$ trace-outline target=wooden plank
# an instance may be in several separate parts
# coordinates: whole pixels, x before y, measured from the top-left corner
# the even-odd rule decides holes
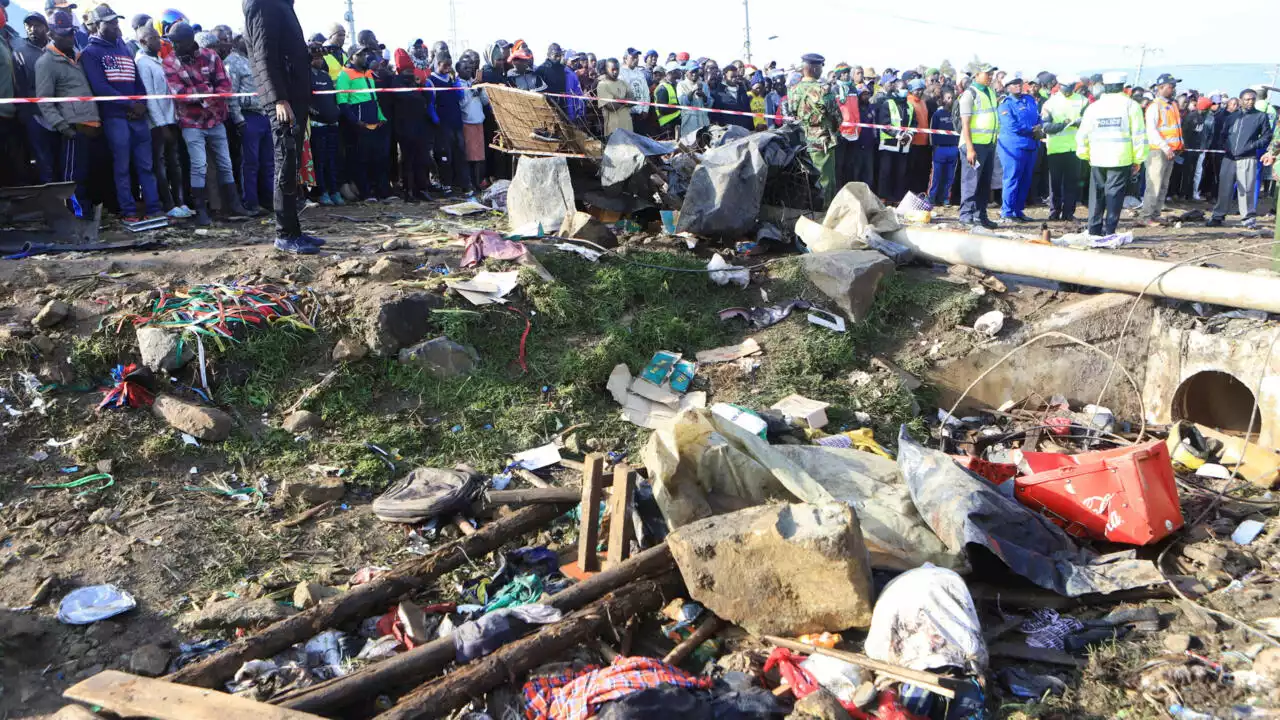
[[[598,454],[587,455],[582,481],[580,513],[580,526],[578,546],[578,568],[585,572],[596,572],[601,570],[597,551],[599,540],[600,522],[599,505],[603,492],[602,478],[604,457]]]
[[[579,501],[579,491],[571,488],[553,488],[505,490],[490,490],[484,494],[484,505],[499,505],[524,506],[536,504],[552,504],[573,503]]]
[[[663,662],[672,665],[678,665],[693,652],[696,648],[719,632],[726,625],[721,619],[711,614],[688,638],[681,642],[663,658]]]
[[[101,716],[97,715],[80,705],[67,705],[62,708],[56,713],[50,717],[50,720],[102,720]]]
[[[512,470],[516,476],[521,478],[535,487],[540,488],[548,488],[552,487],[551,485],[530,471],[520,468],[516,468]]]
[[[818,647],[775,636],[763,635],[764,639],[772,644],[802,653],[827,655],[871,670],[890,678],[915,685],[953,700],[956,694],[953,690],[942,685],[946,678],[933,673],[915,670],[876,660],[861,654]]]
[[[114,670],[105,670],[67,689],[62,696],[81,702],[101,707],[123,717],[146,717],[158,720],[320,720],[320,716],[256,702],[250,699],[210,690],[141,677]]]
[[[627,464],[618,464],[614,469],[614,477],[610,500],[610,529],[606,560],[609,568],[615,567],[629,557],[631,541],[634,537],[631,514],[631,506],[634,493],[636,476]]]

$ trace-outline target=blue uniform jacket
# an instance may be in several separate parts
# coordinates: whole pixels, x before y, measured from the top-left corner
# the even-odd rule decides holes
[[[1037,146],[1037,141],[1034,136],[1034,131],[1041,123],[1039,110],[1033,97],[1025,94],[1017,96],[1007,95],[1001,100],[998,107],[1000,125],[998,139],[999,148],[1008,152],[1034,150]]]

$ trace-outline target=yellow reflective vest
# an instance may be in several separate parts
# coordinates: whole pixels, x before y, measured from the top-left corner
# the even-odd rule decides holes
[[[662,128],[674,122],[678,122],[681,115],[681,111],[677,109],[658,107],[655,110],[658,123]],[[669,104],[673,105],[678,104],[678,96],[674,87],[669,83],[664,81],[658,84],[654,92],[654,103],[658,102],[656,93],[658,88],[665,88],[667,95],[667,100],[665,104]]]
[[[1139,105],[1124,93],[1109,93],[1104,95],[1085,110],[1077,136],[1077,155],[1095,167],[1117,168],[1142,163],[1147,155],[1147,142],[1144,115]]]
[[[970,137],[974,145],[989,145],[995,142],[999,127],[997,104],[994,94],[990,89],[975,82],[964,92],[972,92],[974,100],[973,107],[973,112],[970,118]]]
[[[1088,104],[1087,99],[1078,93],[1068,97],[1060,93],[1054,93],[1044,104],[1041,115],[1049,123],[1071,123],[1081,119]],[[1047,137],[1047,154],[1052,155],[1076,151],[1076,144],[1077,127],[1071,126]]]

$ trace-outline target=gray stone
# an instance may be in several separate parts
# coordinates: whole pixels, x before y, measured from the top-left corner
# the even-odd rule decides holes
[[[824,688],[819,688],[818,690],[797,701],[794,706],[793,712],[788,716],[788,720],[812,719],[819,720],[851,720],[851,716],[844,708],[834,694]]]
[[[357,304],[357,311],[363,319],[365,344],[375,355],[384,357],[393,356],[400,350],[424,339],[431,330],[430,318],[432,311],[443,304],[443,300],[438,296],[426,292],[408,291],[388,286],[374,286],[374,290],[360,299]]]
[[[368,353],[368,349],[356,339],[343,337],[337,342],[332,352],[332,359],[336,362],[356,361],[362,359]]]
[[[588,241],[606,248],[617,248],[619,239],[610,227],[586,212],[577,211],[566,214],[558,234],[565,237]]]
[[[45,383],[57,385],[71,385],[75,379],[75,372],[73,367],[65,361],[48,360],[39,364],[36,374]]]
[[[325,599],[342,594],[340,590],[317,583],[302,581],[297,585],[293,594],[293,601],[294,607],[300,610],[305,610],[318,604]]]
[[[180,400],[171,396],[162,394],[157,396],[152,407],[153,413],[174,428],[202,440],[213,442],[221,442],[229,437],[232,425],[232,419],[228,414],[216,408],[200,406]]]
[[[440,378],[450,378],[469,375],[479,362],[479,356],[473,348],[461,345],[441,336],[400,351],[399,362],[405,365],[417,365],[425,368],[432,374]]]
[[[285,500],[295,500],[307,505],[316,505],[324,502],[341,500],[345,492],[345,483],[341,478],[333,477],[316,477],[287,480],[284,482],[280,490],[280,496]]]
[[[106,666],[102,663],[96,663],[86,668],[78,673],[77,676],[80,679],[84,679],[92,677],[104,671]]]
[[[292,413],[283,421],[282,426],[284,430],[293,433],[299,433],[320,427],[322,423],[322,419],[320,415],[316,413],[304,410],[300,410]]]
[[[834,301],[838,308],[849,318],[855,321],[861,321],[871,308],[879,281],[894,270],[894,262],[878,252],[863,250],[844,250],[822,253],[812,253],[801,256],[801,262],[809,281]]]
[[[382,257],[371,267],[368,274],[373,279],[380,282],[393,282],[402,278],[405,273],[405,269],[401,263],[389,257]]]
[[[753,634],[790,635],[868,627],[872,616],[873,594],[869,558],[858,519],[849,505],[835,504],[782,504],[754,507],[697,521],[680,527],[667,540],[692,598],[725,620],[738,624]]]
[[[35,327],[44,329],[52,327],[66,319],[71,310],[70,306],[66,303],[60,300],[55,299],[47,302],[34,318],[32,322]]]
[[[42,354],[47,355],[52,353],[55,348],[54,341],[46,335],[42,334],[36,334],[31,338],[30,343]]]
[[[1191,635],[1184,633],[1170,633],[1163,636],[1162,641],[1164,646],[1169,652],[1181,655],[1190,649],[1193,639]]]
[[[178,619],[174,626],[185,633],[200,630],[230,630],[240,627],[250,629],[269,624],[297,614],[297,610],[277,603],[268,597],[250,601],[235,599],[215,603],[199,611],[185,614]]]
[[[157,677],[165,673],[169,664],[170,652],[158,645],[150,644],[135,649],[129,659],[129,669],[132,673],[148,677]]]
[[[137,328],[136,335],[142,364],[154,372],[178,370],[195,356],[192,342],[181,342],[178,333],[164,328],[152,327]]]

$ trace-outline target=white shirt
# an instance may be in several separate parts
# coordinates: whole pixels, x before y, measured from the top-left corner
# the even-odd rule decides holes
[[[646,77],[639,67],[633,69],[623,66],[619,72],[619,79],[630,87],[630,100],[638,102],[649,102],[648,83]],[[630,112],[634,115],[642,115],[650,111],[648,105],[633,105]]]

